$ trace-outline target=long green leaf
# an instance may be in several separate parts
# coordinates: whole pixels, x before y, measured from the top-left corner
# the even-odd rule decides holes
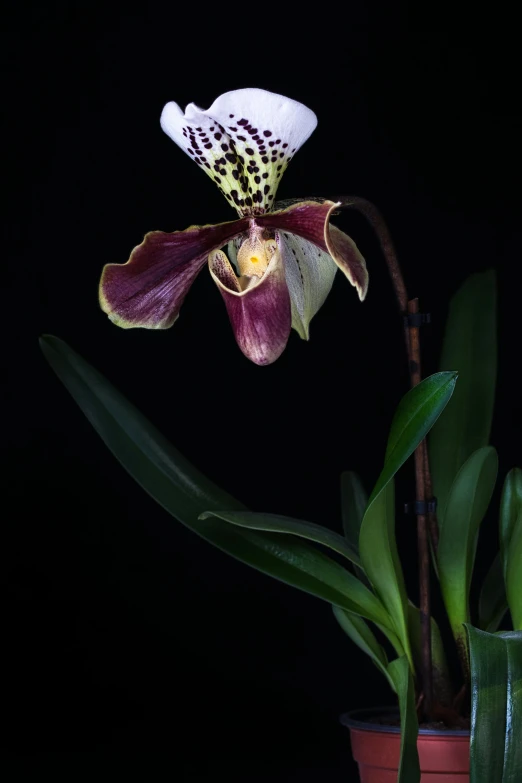
[[[389,663],[388,670],[399,698],[399,703],[401,723],[401,745],[399,769],[397,783],[420,783],[420,767],[417,747],[418,727],[415,699],[415,692],[413,678],[406,655]]]
[[[470,783],[519,783],[522,770],[522,666],[522,631],[497,634],[489,634],[466,624],[470,652],[472,705],[470,755]]]
[[[380,644],[364,619],[352,613],[347,612],[339,607],[333,606],[334,615],[341,627],[349,637],[362,651],[368,655],[376,666],[386,678],[393,691],[395,691],[395,684],[388,670],[388,661],[386,653],[384,649]]]
[[[357,473],[353,471],[344,471],[341,475],[341,499],[342,519],[344,534],[347,541],[351,548],[358,552],[360,527],[368,501],[368,497],[361,480]]]
[[[507,600],[511,615],[514,629],[517,630],[522,630],[522,509],[518,516],[514,526],[506,553],[506,588]]]
[[[507,475],[503,486],[500,509],[499,525],[500,547],[500,551],[503,567],[504,576],[506,576],[507,570],[507,552],[517,519],[522,509],[522,470],[519,468],[513,468]]]
[[[505,614],[508,608],[507,599],[500,552],[497,553],[485,577],[480,590],[478,609],[479,617],[479,628],[490,633],[494,633],[497,629]]]
[[[451,680],[443,642],[439,627],[434,617],[431,617],[431,642],[433,685],[433,694],[437,701],[444,706],[449,706],[452,702],[454,696],[451,685]],[[412,652],[417,670],[422,670],[421,631],[420,610],[409,600],[408,605],[408,622]]]
[[[410,646],[407,618],[407,599],[402,570],[396,547],[394,524],[394,498],[392,480],[394,476],[425,436],[450,399],[456,382],[456,373],[446,372],[431,376],[409,391],[401,401],[394,416],[388,442],[383,470],[375,486],[361,524],[359,540],[359,552],[365,573],[393,620],[395,629],[413,670],[413,661]]]
[[[361,480],[357,473],[350,471],[344,471],[341,475],[341,499],[342,521],[344,534],[347,542],[358,554],[360,529],[362,521],[368,502],[368,497]],[[366,576],[362,567],[359,565],[354,567],[354,571],[364,584],[369,585],[369,581]]]
[[[522,469],[514,468],[507,475],[504,483],[501,500],[499,521],[500,555],[506,592],[506,600],[509,605],[515,629],[522,627],[522,489]]]
[[[507,731],[505,739],[504,754],[503,783],[513,783],[520,780],[520,775],[522,771],[522,637],[522,629],[500,634],[506,644],[507,652],[507,658],[506,719],[506,725]]]
[[[107,446],[123,466],[142,487],[168,511],[190,527],[197,519],[198,514],[208,508],[230,508],[243,509],[244,505],[216,486],[199,471],[101,374],[63,341],[53,336],[47,335],[40,339],[40,345],[45,357]],[[211,540],[214,532],[224,544],[228,539],[240,542],[241,536],[235,534],[220,536],[217,524],[205,526],[198,526],[195,531],[204,536],[208,530]]]
[[[496,631],[508,607],[505,579],[507,570],[507,554],[517,517],[522,510],[522,470],[514,468],[507,475],[503,486],[500,506],[499,525],[500,551],[494,559],[488,571],[481,588],[479,600],[479,628],[492,633]],[[518,592],[522,592],[521,585]],[[513,572],[516,576],[517,569]]]
[[[453,371],[435,373],[410,390],[401,400],[394,416],[388,440],[384,467],[371,495],[370,501],[374,499],[384,486],[395,474],[413,452],[433,426],[448,403],[454,391],[458,373]]]
[[[343,602],[336,601],[337,605],[384,625],[393,630],[393,626],[381,603],[376,597],[357,577],[317,550],[299,541],[294,542],[291,537],[308,538],[346,555],[342,548],[345,543],[343,538],[319,526],[280,516],[242,511],[238,512],[224,511],[208,511],[200,514],[199,519],[203,521],[213,518],[218,518],[242,529],[280,533],[284,535],[271,536],[270,540],[277,545],[273,550],[281,560],[290,565],[297,562],[300,569],[314,575],[318,580],[339,590],[343,595]],[[324,599],[324,586],[321,595],[314,593]],[[296,561],[298,554],[301,559]]]
[[[360,614],[378,623],[389,626],[390,620],[380,601],[353,576],[335,562],[305,543],[290,537],[240,529],[213,519],[199,520],[198,516],[206,510],[243,509],[242,505],[209,481],[176,450],[146,418],[133,406],[98,372],[62,341],[54,337],[48,336],[41,339],[41,347],[47,359],[105,443],[132,477],[161,505],[172,515],[203,538],[227,553],[269,575],[331,603]],[[358,597],[352,598],[352,589]]]
[[[410,644],[407,613],[407,595],[395,539],[394,482],[392,478],[371,503],[365,515],[360,534],[360,551],[365,570],[376,593],[380,598],[393,621],[395,629],[413,671],[414,665]]]
[[[444,415],[433,428],[429,440],[430,463],[435,494],[438,499],[438,521],[444,518],[446,504],[452,484],[459,470],[471,454],[479,448],[488,445],[494,405],[497,357],[496,308],[496,278],[494,270],[471,275],[451,300],[447,321],[440,365],[442,369],[455,368],[459,374],[459,383]]]
[[[439,528],[439,542],[437,556],[440,584],[449,620],[459,649],[461,660],[464,664],[467,638],[462,624],[470,621],[469,606],[469,593],[479,528],[487,510],[494,489],[498,467],[498,459],[494,447],[484,447],[473,453],[461,468],[452,486],[446,508],[446,513]]]
[[[309,540],[324,546],[342,555],[356,565],[360,565],[360,559],[358,554],[342,536],[322,526],[309,522],[275,514],[244,511],[208,511],[199,516],[203,520],[211,516],[217,517],[234,525],[248,529],[288,534]]]

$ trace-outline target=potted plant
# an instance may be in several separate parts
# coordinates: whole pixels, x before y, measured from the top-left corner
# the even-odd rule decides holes
[[[342,208],[358,209],[375,229],[388,265],[404,327],[412,388],[403,397],[392,420],[382,470],[368,499],[356,472],[342,474],[343,534],[302,520],[249,510],[198,472],[110,383],[62,341],[47,335],[40,340],[45,356],[112,452],[145,490],[173,516],[215,546],[263,572],[329,602],[343,631],[371,658],[398,699],[398,710],[359,711],[345,716],[363,783],[453,780],[489,783],[515,781],[521,771],[522,681],[522,471],[515,468],[505,477],[499,515],[499,551],[483,584],[478,607],[469,607],[469,591],[480,524],[491,500],[498,469],[496,452],[488,443],[493,410],[496,363],[496,291],[493,271],[472,276],[451,301],[440,371],[421,381],[420,332],[429,318],[408,295],[388,230],[376,207],[361,198],[274,201],[278,182],[289,161],[315,128],[315,115],[300,103],[257,89],[225,93],[206,112],[191,103],[183,113],[176,104],[166,104],[161,126],[214,181],[240,215],[236,221],[173,232],[150,232],[125,264],[106,265],[100,282],[100,305],[119,327],[167,328],[174,323],[191,284],[206,263],[223,299],[240,349],[259,366],[275,361],[284,349],[292,327],[307,340],[310,321],[325,301],[338,268],[364,300],[369,282],[365,262],[354,242],[329,221]],[[419,608],[408,599],[395,539],[394,476],[412,456],[415,464],[416,498],[407,508],[417,518]],[[430,590],[439,585],[462,669],[461,683],[451,683],[440,628],[430,611]],[[497,631],[508,609],[514,631]]]

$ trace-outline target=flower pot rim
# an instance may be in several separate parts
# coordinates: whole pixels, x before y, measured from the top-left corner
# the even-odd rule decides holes
[[[386,707],[378,707],[357,709],[344,713],[340,717],[340,722],[349,728],[376,732],[400,734],[401,730],[399,726],[390,726],[372,722],[372,718],[378,717],[391,716],[398,717],[399,713],[398,708],[388,706]],[[419,735],[436,735],[441,737],[470,736],[470,731],[465,729],[445,729],[419,728]]]

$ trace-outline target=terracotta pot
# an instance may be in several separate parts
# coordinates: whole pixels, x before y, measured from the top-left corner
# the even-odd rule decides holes
[[[349,728],[353,755],[358,764],[361,783],[396,783],[400,756],[400,728],[372,722],[372,718],[394,717],[398,715],[397,710],[392,708],[378,708],[369,710],[356,710],[341,716],[341,722]],[[418,739],[418,746],[421,774],[421,783],[469,783],[469,731],[459,730],[438,730],[420,728]]]

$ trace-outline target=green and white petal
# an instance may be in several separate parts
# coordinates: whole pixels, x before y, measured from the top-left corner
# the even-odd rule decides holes
[[[237,259],[237,255],[242,243],[242,238],[236,238],[228,243],[227,248],[227,255],[230,261],[233,265],[235,269],[237,274],[240,274],[239,267]]]
[[[254,221],[258,229],[265,229],[290,233],[312,243],[324,252],[328,253],[349,281],[356,289],[361,301],[365,299],[368,288],[368,274],[365,261],[352,239],[330,223],[330,216],[343,206],[342,202],[306,200],[296,202],[283,209],[257,216]]]
[[[309,325],[311,320],[323,304],[333,284],[337,267],[330,255],[312,243],[298,236],[282,231],[275,234],[279,245],[284,264],[286,279],[290,295],[292,315],[292,326],[302,339],[309,340]]]
[[[280,95],[256,88],[247,88],[226,93],[217,98],[208,110],[203,110],[192,103],[187,106],[184,113],[175,102],[166,103],[161,116],[161,127],[216,183],[229,202],[234,205],[241,215],[262,214],[272,208],[280,179],[294,154],[310,136],[317,124],[316,115],[303,104]]]

